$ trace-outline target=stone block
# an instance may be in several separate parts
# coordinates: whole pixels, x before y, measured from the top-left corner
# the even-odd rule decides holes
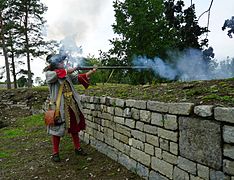
[[[134,105],[133,106],[133,107],[138,109],[145,110],[146,108],[146,101],[141,100],[137,100],[139,101],[136,101]]]
[[[123,112],[123,117],[131,118],[132,114],[131,109],[129,108],[125,108]]]
[[[191,114],[192,111],[194,106],[194,103],[169,103],[169,113],[172,114],[184,115],[188,115]]]
[[[175,167],[174,170],[173,176],[173,180],[189,180],[189,174],[186,172],[182,170],[177,167]]]
[[[175,115],[171,115],[168,114],[164,115],[164,126],[166,129],[173,130],[177,130],[178,128],[177,116]]]
[[[125,105],[125,100],[121,99],[116,99],[116,103],[115,101],[116,105],[116,106],[120,107],[124,107]]]
[[[106,104],[106,97],[100,97],[100,103],[102,104]]]
[[[150,134],[157,135],[157,127],[155,126],[150,125],[146,124],[144,124],[143,128],[144,126],[143,131]]]
[[[234,107],[230,108],[220,107],[216,107],[214,110],[214,116],[216,120],[227,122],[232,123],[234,124]]]
[[[114,119],[114,121],[115,123],[124,125],[125,123],[125,119],[123,117],[119,117],[115,116]]]
[[[171,179],[172,179],[173,175],[173,165],[169,163],[159,159],[155,157],[152,157],[151,167],[156,171],[157,171],[162,174]]]
[[[169,150],[172,154],[177,155],[178,155],[178,144],[173,142],[170,142],[170,145]]]
[[[132,114],[132,118],[136,120],[139,120],[140,118],[140,110],[133,108],[131,110]]]
[[[116,106],[116,98],[106,97],[106,105],[109,106]]]
[[[224,142],[229,143],[234,143],[234,127],[233,126],[229,126],[225,125],[223,128],[223,136]]]
[[[136,130],[132,130],[131,133],[134,138],[139,140],[143,142],[147,141],[146,140],[146,134],[140,131]]]
[[[161,138],[159,140],[160,144],[160,148],[166,151],[169,151],[169,141],[165,139]]]
[[[128,158],[130,157],[122,153],[119,153],[119,157],[118,162],[124,166],[129,170],[133,172],[137,172],[136,171],[137,162],[134,160],[130,158]]]
[[[112,121],[113,120],[113,116],[111,114],[107,113],[102,113],[101,116],[101,118],[106,119]]]
[[[151,116],[151,124],[156,125],[162,127],[163,127],[164,124],[163,123],[164,119],[163,121],[163,115],[159,113],[152,113]]]
[[[113,130],[108,128],[104,128],[104,136],[107,137],[112,138],[113,140],[114,131]]]
[[[184,117],[180,117],[179,120],[179,128],[180,132],[179,139],[179,148],[180,155],[186,158],[208,166],[218,170],[221,168],[222,164],[222,158],[221,135],[221,125],[218,123],[213,122],[209,120],[201,120],[196,118]]]
[[[126,106],[129,107],[133,107],[136,102],[136,100],[129,99],[127,100],[126,101]]]
[[[130,146],[128,146],[128,145],[123,143],[116,139],[111,140],[113,141],[113,146],[118,150],[127,155],[130,155]]]
[[[177,162],[178,167],[192,174],[196,175],[197,170],[196,165],[197,164],[187,159],[180,156],[179,155]]]
[[[162,159],[162,149],[157,147],[155,147],[155,157],[159,158],[157,159]]]
[[[169,108],[167,103],[155,101],[148,101],[147,104],[147,109],[153,111],[161,112],[163,113],[167,113]]]
[[[118,116],[123,117],[124,111],[123,109],[119,107],[115,107],[115,115]]]
[[[145,179],[148,179],[149,173],[149,168],[145,166],[140,163],[137,163],[136,172],[137,174]]]
[[[198,176],[202,178],[202,179],[209,180],[209,167],[199,164],[197,164],[197,168]]]
[[[131,129],[125,126],[118,124],[116,124],[116,132],[118,132],[128,137],[131,137]]]
[[[104,134],[98,131],[96,131],[96,138],[101,141],[104,141]]]
[[[125,125],[133,129],[134,129],[136,125],[136,121],[132,119],[126,119],[125,121]]]
[[[132,138],[130,138],[129,141],[129,145],[133,147],[142,151],[144,151],[144,143],[136,139]]]
[[[120,141],[126,144],[130,143],[129,142],[129,138],[126,136],[116,132],[114,132],[114,138],[115,138]]]
[[[212,169],[210,169],[210,180],[228,180],[223,172],[219,171],[216,171]]]
[[[224,151],[223,152],[224,156],[230,158],[234,160],[234,146],[233,145],[225,144],[224,147]]]
[[[94,96],[93,99],[93,103],[98,104],[100,103],[100,97]]]
[[[144,127],[144,123],[140,121],[137,121],[136,124],[136,129],[142,131],[143,131]]]
[[[158,128],[158,136],[160,137],[171,141],[176,142],[178,141],[178,133],[176,132],[171,131],[160,128]]]
[[[146,134],[146,142],[156,147],[159,147],[159,138],[157,136],[153,135]]]
[[[132,147],[131,146],[130,157],[131,157],[135,160],[147,166],[151,165],[150,164],[150,155],[149,155],[144,152],[139,150]]]
[[[136,171],[137,162],[134,160],[130,158],[124,154],[123,153],[119,153],[119,157],[118,162],[124,166],[129,170],[133,172],[137,172]]]
[[[172,154],[167,152],[168,151],[164,151],[163,150],[162,155],[163,160],[171,164],[176,165],[177,163],[177,161],[178,157]]]
[[[145,143],[145,146],[144,151],[148,154],[153,156],[154,154],[154,146],[153,146],[149,144]]]
[[[115,161],[118,161],[118,150],[115,149],[111,147],[107,146],[105,149],[106,153],[105,154],[109,157]]]
[[[112,115],[114,115],[114,107],[109,107],[108,105],[107,110],[107,112]]]
[[[199,116],[204,117],[211,117],[213,115],[213,111],[214,107],[213,105],[198,105],[200,106],[195,106],[194,109],[194,113]]]
[[[223,168],[224,172],[230,175],[234,175],[234,161],[224,159],[223,162]]]
[[[167,180],[169,179],[165,177],[155,171],[151,170],[149,174],[149,179],[147,180]]]
[[[151,112],[149,111],[144,110],[140,110],[140,120],[147,123],[150,123],[151,119]]]

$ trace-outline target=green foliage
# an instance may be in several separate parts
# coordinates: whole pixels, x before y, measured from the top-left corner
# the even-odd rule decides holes
[[[202,49],[203,46],[207,46],[208,41],[206,38],[201,40],[201,42],[199,42],[199,37],[203,34],[207,32],[208,32],[207,28],[203,28],[198,25],[197,19],[195,13],[195,6],[194,4],[189,7],[188,8],[183,10],[184,5],[184,1],[183,0],[179,0],[175,2],[174,0],[166,0],[164,1],[165,9],[165,14],[166,18],[169,23],[169,27],[174,29],[175,38],[174,38],[176,47],[180,50],[184,50],[186,48],[191,48]]]
[[[24,77],[26,76],[22,76],[18,79],[17,83],[18,81],[18,86],[21,87],[25,87],[27,84],[27,78]]]
[[[184,10],[184,2],[181,0],[176,1],[172,0],[127,0],[123,1],[115,0],[113,6],[114,8],[116,21],[113,27],[114,32],[120,36],[110,41],[113,46],[107,53],[103,52],[100,53],[104,65],[132,65],[132,61],[134,57],[143,56],[147,58],[155,58],[156,56],[161,58],[170,60],[168,57],[168,51],[183,50],[187,48],[193,48],[202,49],[203,46],[206,46],[208,41],[206,39],[199,41],[199,37],[203,34],[207,32],[207,28],[201,28],[198,24],[195,14],[195,6],[193,5]],[[134,71],[120,71],[114,75],[118,77],[112,81],[116,82],[134,84],[144,84],[154,82],[165,80],[149,71],[138,72]]]

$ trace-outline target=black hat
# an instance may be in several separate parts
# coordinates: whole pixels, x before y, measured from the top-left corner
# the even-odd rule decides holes
[[[57,64],[65,60],[67,56],[66,55],[54,54],[50,54],[46,57],[46,61],[50,64]]]

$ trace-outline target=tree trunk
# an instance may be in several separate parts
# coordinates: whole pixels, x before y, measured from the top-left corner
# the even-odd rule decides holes
[[[10,42],[11,46],[11,60],[12,74],[14,82],[14,88],[17,89],[17,81],[16,76],[15,65],[14,54],[15,56],[14,51],[14,49],[12,40],[13,38],[11,33],[9,33],[10,37],[11,44]]]
[[[7,49],[5,43],[4,30],[3,23],[2,14],[0,11],[0,20],[1,32],[0,37],[1,35],[2,45],[3,51],[5,59],[6,74],[7,82],[7,89],[11,89],[10,73],[10,71],[8,59]]]
[[[17,89],[17,82],[15,68],[14,55],[14,53],[12,53],[12,60],[11,58],[12,62],[12,73],[14,81],[14,88]]]
[[[25,19],[24,23],[25,29],[24,33],[26,42],[25,46],[27,59],[28,77],[28,87],[31,88],[32,86],[32,75],[31,70],[30,59],[29,46],[28,31],[28,6],[26,6],[25,17]]]

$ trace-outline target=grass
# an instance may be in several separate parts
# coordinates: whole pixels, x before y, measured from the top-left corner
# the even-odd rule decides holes
[[[26,134],[23,130],[23,129],[16,128],[14,129],[5,129],[7,130],[3,131],[3,135],[2,138],[13,138],[21,136],[25,136]]]
[[[68,135],[61,138],[60,151],[60,155],[62,162],[57,164],[53,163],[50,159],[50,156],[52,148],[51,140],[46,131],[43,119],[43,114],[39,114],[17,119],[14,123],[7,127],[0,129],[0,160],[1,166],[0,177],[4,179],[58,179],[65,177],[68,179],[82,179],[87,180],[91,178],[91,175],[96,177],[96,179],[129,179],[140,180],[141,178],[134,173],[130,172],[125,168],[99,152],[90,146],[81,143],[82,148],[89,154],[88,157],[75,156],[72,138]],[[116,169],[120,169],[121,173],[117,173]]]

